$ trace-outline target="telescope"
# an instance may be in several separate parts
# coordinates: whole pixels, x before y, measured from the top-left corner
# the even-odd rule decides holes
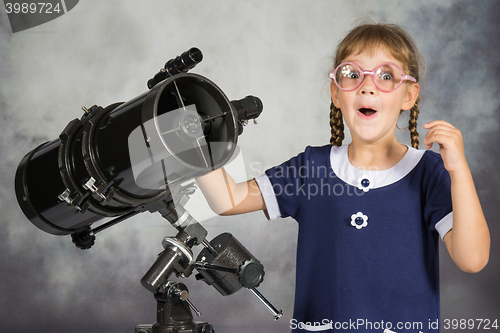
[[[191,310],[200,315],[191,302],[186,284],[169,280],[172,274],[179,278],[187,278],[197,269],[196,279],[213,286],[223,295],[229,295],[244,287],[250,290],[267,308],[276,320],[283,315],[256,289],[264,278],[264,267],[232,234],[224,233],[208,242],[208,231],[183,208],[197,187],[193,179],[226,165],[238,153],[237,140],[248,120],[255,120],[262,113],[263,105],[259,98],[252,96],[230,101],[219,87],[207,78],[190,72],[203,58],[202,51],[192,48],[167,62],[164,67],[147,82],[148,90],[127,102],[101,106],[83,107],[84,115],[69,122],[57,139],[42,144],[26,154],[19,164],[15,178],[16,197],[24,214],[39,229],[54,235],[70,235],[74,245],[83,250],[90,249],[95,243],[97,234],[141,212],[160,213],[177,231],[177,235],[162,239],[163,250],[141,280],[142,285],[154,295],[157,302],[157,323],[150,325],[138,325],[135,333],[214,333],[213,326],[206,322],[194,322]],[[204,246],[197,258],[193,257],[192,246]],[[106,218],[113,219],[94,227],[94,224]]]

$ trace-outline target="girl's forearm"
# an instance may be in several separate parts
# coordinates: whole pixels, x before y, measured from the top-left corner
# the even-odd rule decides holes
[[[453,227],[449,234],[445,236],[445,241],[451,256],[458,267],[464,271],[469,272],[478,272],[486,265],[489,259],[490,243],[490,236],[488,228],[479,200],[469,168],[467,167],[451,172],[450,171],[451,183],[451,188],[453,211]]]

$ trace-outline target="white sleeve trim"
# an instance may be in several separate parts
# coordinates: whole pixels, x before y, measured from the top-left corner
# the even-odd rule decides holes
[[[273,187],[269,179],[266,174],[258,176],[254,178],[257,183],[266,205],[267,212],[267,216],[269,220],[273,220],[281,216],[281,214]]]
[[[450,212],[438,222],[436,223],[435,228],[438,232],[442,240],[444,240],[444,236],[452,229],[453,225],[453,212]]]

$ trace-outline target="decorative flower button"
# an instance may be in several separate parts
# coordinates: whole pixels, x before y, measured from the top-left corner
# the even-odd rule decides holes
[[[370,188],[374,187],[373,186],[373,182],[371,178],[365,175],[361,176],[363,177],[358,178],[357,184],[358,182],[358,189],[365,191],[363,192],[368,192]]]
[[[351,225],[357,228],[358,230],[367,226],[368,225],[367,220],[368,222],[368,217],[361,212],[358,212],[358,213],[351,215]]]

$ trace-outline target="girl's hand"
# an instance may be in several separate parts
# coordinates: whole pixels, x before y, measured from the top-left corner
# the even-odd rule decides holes
[[[438,143],[440,148],[440,153],[442,157],[446,170],[451,173],[468,167],[464,152],[462,135],[460,131],[449,123],[442,120],[436,120],[423,125],[425,129],[429,129],[423,141],[426,146],[426,149],[430,149],[434,143]]]

